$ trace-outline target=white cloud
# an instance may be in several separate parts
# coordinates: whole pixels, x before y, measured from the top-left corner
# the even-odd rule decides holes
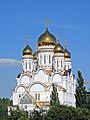
[[[0,59],[0,66],[17,66],[21,64],[21,60],[12,59],[6,58],[2,58],[4,59]]]

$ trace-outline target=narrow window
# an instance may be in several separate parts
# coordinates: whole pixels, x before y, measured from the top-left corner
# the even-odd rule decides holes
[[[26,70],[27,68],[27,61],[26,63]]]
[[[40,93],[38,93],[38,100],[40,100]]]
[[[66,70],[66,65],[64,65],[64,69]]]
[[[51,63],[51,56],[49,54],[49,63]]]
[[[59,67],[59,63],[57,59],[57,67]]]
[[[62,66],[62,59],[61,61],[61,68]]]
[[[21,97],[20,93],[19,95],[19,99]]]
[[[40,56],[40,65],[41,63],[41,54]]]
[[[46,56],[44,54],[44,65],[46,62]]]
[[[69,70],[69,66],[68,64],[68,68]]]
[[[29,62],[29,69],[31,69],[31,62]]]
[[[37,101],[37,93],[35,93],[35,98]]]

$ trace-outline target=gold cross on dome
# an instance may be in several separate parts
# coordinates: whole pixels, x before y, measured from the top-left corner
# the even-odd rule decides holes
[[[67,47],[67,43],[69,43],[65,40],[64,42],[65,48]]]
[[[29,36],[26,36],[26,43],[29,44]]]
[[[58,42],[60,42],[60,38],[61,34],[57,34]]]
[[[48,28],[48,25],[49,21],[50,20],[46,19],[45,18],[46,28]]]

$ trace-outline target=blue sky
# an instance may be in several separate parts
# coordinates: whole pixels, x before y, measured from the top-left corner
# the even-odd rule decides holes
[[[47,17],[49,20],[49,31],[56,36],[57,34],[61,34],[60,41],[61,43],[64,47],[64,41],[66,40],[68,41],[68,45],[67,47],[70,52],[71,52],[72,58],[73,71],[77,78],[77,71],[80,70],[83,74],[83,76],[86,81],[90,81],[90,52],[89,54],[90,48],[90,0],[0,0],[0,97],[10,97],[12,93],[12,89],[15,87],[16,83],[16,77],[21,71],[21,64],[20,64],[22,57],[22,51],[26,44],[26,36],[29,36],[30,40],[28,41],[31,47],[35,52],[35,47],[39,36],[45,31],[45,23],[44,21]],[[90,87],[90,85],[87,86]]]

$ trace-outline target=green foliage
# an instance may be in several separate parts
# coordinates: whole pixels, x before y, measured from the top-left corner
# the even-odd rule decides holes
[[[42,111],[38,111],[34,110],[32,114],[30,116],[30,120],[43,120],[43,115]]]
[[[76,90],[76,96],[75,94],[76,100],[76,107],[83,107],[81,108],[86,107],[87,101],[86,96],[86,92],[84,84],[84,80],[82,76],[82,74],[79,70],[78,73],[77,83]]]
[[[26,111],[22,111],[19,109],[18,109],[14,111],[11,111],[11,115],[9,117],[8,115],[8,120],[28,120],[28,115]]]
[[[52,91],[50,97],[50,105],[52,106],[56,104],[59,104],[59,100],[58,95],[57,88],[53,83],[52,86]]]
[[[1,99],[0,97],[0,120],[7,120],[8,116],[7,111],[7,106],[12,105],[12,101],[10,99],[6,98]]]
[[[87,108],[89,111],[90,113],[90,96],[88,97],[87,98]]]
[[[77,108],[69,107],[62,105],[56,105],[52,106],[49,110],[46,115],[45,120],[89,120],[90,116],[90,114],[88,110],[88,109],[81,108]]]

